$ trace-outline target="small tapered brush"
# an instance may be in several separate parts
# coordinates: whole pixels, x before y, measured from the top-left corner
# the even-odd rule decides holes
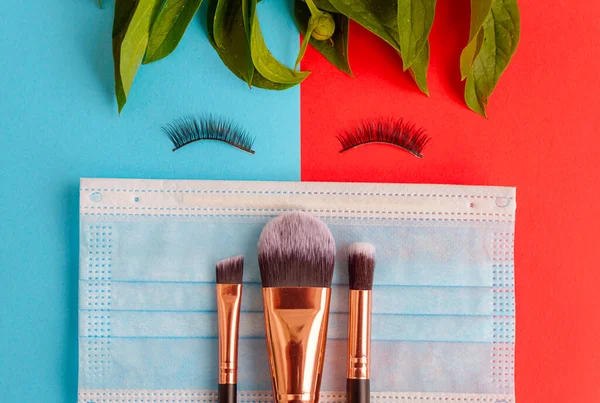
[[[237,403],[237,374],[238,352],[239,322],[241,307],[243,271],[244,258],[240,255],[219,261],[216,265],[216,285],[219,346],[218,403]]]
[[[370,355],[371,333],[371,311],[372,291],[375,262],[375,249],[373,245],[361,242],[352,244],[349,248],[348,259],[349,283],[349,305],[348,338],[347,385],[347,403],[370,403]]]
[[[268,222],[261,234],[258,245],[258,258],[263,289],[266,335],[273,385],[273,398],[276,403],[313,403],[318,402],[326,343],[332,280],[336,252],[334,239],[326,225],[319,220],[305,213],[289,213],[278,217]]]

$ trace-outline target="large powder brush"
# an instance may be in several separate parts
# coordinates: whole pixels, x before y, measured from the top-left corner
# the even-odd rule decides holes
[[[273,384],[274,402],[279,403],[318,403],[322,371],[325,352],[332,280],[336,252],[335,243],[330,231],[324,223],[306,213],[290,213],[278,217],[268,222],[261,234],[258,245],[258,257],[262,282],[267,345]]]

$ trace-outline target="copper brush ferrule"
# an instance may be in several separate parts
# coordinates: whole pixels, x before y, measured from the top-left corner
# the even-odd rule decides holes
[[[218,262],[216,270],[217,276],[216,292],[218,327],[218,358],[219,362],[218,385],[218,403],[235,403],[237,399],[238,340],[239,336],[239,322],[241,309],[243,266],[243,256],[238,256]]]
[[[375,248],[369,243],[355,243],[350,246],[348,257],[349,283],[349,305],[348,338],[347,385],[347,403],[370,403],[370,369],[371,335],[372,291],[375,260]]]
[[[348,349],[347,379],[370,379],[370,362],[371,340],[371,314],[372,294],[372,290],[357,290],[349,289]]]
[[[263,288],[266,335],[273,385],[274,401],[280,403],[318,403],[325,351],[331,288],[303,287],[279,287],[277,288]]]
[[[239,322],[241,308],[242,284],[216,284],[217,298],[218,333],[219,347],[219,373],[218,380],[219,384],[237,384],[237,379],[238,346]]]

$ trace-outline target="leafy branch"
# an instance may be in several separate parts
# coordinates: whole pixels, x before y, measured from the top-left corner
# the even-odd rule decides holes
[[[263,38],[256,10],[258,0],[207,0],[208,6],[207,30],[210,42],[226,66],[249,86],[275,90],[284,90],[302,82],[311,72],[297,70],[309,44],[340,70],[352,76],[348,57],[349,19],[354,21],[382,39],[397,51],[402,60],[402,69],[408,71],[420,90],[428,95],[427,74],[430,53],[429,36],[434,21],[436,0],[295,0],[294,17],[299,30],[304,36],[294,68],[290,68],[281,63],[271,54]],[[201,5],[203,0],[116,0],[113,30],[113,56],[115,68],[115,91],[120,114],[125,104],[135,76],[141,64],[147,64],[165,58],[176,48],[191,21]],[[471,0],[470,39],[460,57],[461,76],[465,82],[465,101],[469,108],[484,116],[491,95],[516,50],[520,33],[519,9],[516,0]]]

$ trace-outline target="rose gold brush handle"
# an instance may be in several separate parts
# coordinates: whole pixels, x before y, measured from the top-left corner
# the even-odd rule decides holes
[[[272,375],[274,399],[276,403],[318,403],[326,340],[331,288],[305,287],[281,287],[279,288],[263,288],[263,294],[267,345]]]
[[[219,403],[236,403],[236,398],[238,347],[239,321],[241,306],[242,288],[242,284],[217,284],[217,307],[219,339],[219,375],[218,379],[219,387]]]
[[[370,361],[371,327],[371,301],[372,299],[370,290],[349,290],[348,352],[347,373],[347,403],[368,403],[370,399]]]

